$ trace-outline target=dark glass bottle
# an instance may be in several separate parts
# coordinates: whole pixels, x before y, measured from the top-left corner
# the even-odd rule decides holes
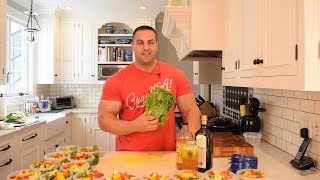
[[[202,115],[201,118],[201,128],[197,131],[195,136],[198,149],[198,171],[200,172],[204,172],[212,168],[212,158],[211,154],[212,148],[212,135],[211,131],[207,128],[207,122],[208,120],[206,115]]]

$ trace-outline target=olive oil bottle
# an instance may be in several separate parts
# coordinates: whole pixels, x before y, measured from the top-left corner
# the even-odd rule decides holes
[[[208,120],[206,115],[202,115],[201,118],[201,127],[196,133],[195,137],[198,150],[198,171],[200,172],[204,172],[212,168],[212,159],[211,155],[212,145],[212,134],[208,128],[207,127],[207,122]]]

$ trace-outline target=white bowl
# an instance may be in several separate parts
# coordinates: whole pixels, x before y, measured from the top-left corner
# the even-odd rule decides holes
[[[41,174],[41,172],[37,170],[33,169],[25,169],[21,170],[15,171],[11,173],[7,176],[7,180],[14,180],[14,179],[10,177],[14,177],[18,175],[23,172],[30,172],[34,173],[32,177],[30,177],[27,179],[24,180],[38,180]]]
[[[62,163],[62,165],[60,167],[61,170],[67,170],[75,174],[82,171],[90,169],[90,164],[87,162],[69,162],[67,163]]]
[[[261,133],[255,132],[244,132],[243,135],[245,139],[245,141],[249,143],[254,146],[259,146],[262,135]]]
[[[51,171],[55,169],[58,169],[60,167],[60,163],[56,161],[44,160],[42,160],[31,164],[30,167],[31,169],[35,169],[41,172],[41,173],[45,173],[49,171]],[[44,168],[46,167],[41,167],[41,163],[42,164],[51,165],[50,167]],[[35,164],[39,166],[40,166],[40,167],[36,167],[34,166]]]
[[[65,180],[72,180],[73,176],[73,173],[66,170],[60,170],[54,169],[56,170],[50,171],[45,173],[40,176],[40,180],[50,180],[47,178],[49,174],[52,175],[54,175],[58,172],[66,172],[70,173],[70,176],[66,178],[65,176]]]
[[[44,159],[51,161],[56,161],[60,162],[64,161],[68,159],[68,155],[69,155],[68,153],[58,152],[51,152],[53,153],[49,153],[44,156]],[[58,156],[61,155],[61,157],[55,157],[57,154]]]
[[[86,153],[77,152],[76,154],[72,155],[71,154],[68,156],[68,160],[71,162],[87,162],[91,165],[93,164],[91,163],[95,160],[95,156],[93,154],[89,153],[90,154]],[[78,158],[80,159],[75,159],[75,156],[81,156],[81,155],[85,155],[89,158],[85,159],[84,159],[80,157]]]
[[[205,179],[212,180],[219,180],[221,179],[226,180],[230,180],[235,179],[235,174],[232,172],[228,170],[209,170],[205,172]],[[214,173],[214,176],[212,176],[212,173]]]
[[[100,173],[100,172],[93,170],[84,170],[86,171],[82,171],[74,175],[73,180],[78,180],[82,178],[89,177],[91,177],[88,175],[95,172]],[[103,176],[99,178],[93,178],[93,180],[105,180],[105,175],[102,173],[101,173]]]
[[[264,175],[263,172],[259,171],[261,170],[255,169],[240,169],[242,170],[238,170],[236,174],[237,179],[242,180],[260,180],[264,178]],[[260,172],[263,174],[263,176],[261,177],[247,177],[243,176],[243,173],[247,171]]]
[[[79,148],[79,150],[78,151],[83,153],[90,154],[94,155],[95,159],[93,160],[91,165],[93,165],[93,166],[98,164],[99,160],[99,159],[101,148],[99,147],[98,146],[96,150],[92,150],[93,146],[87,146],[85,147]]]
[[[203,174],[198,172],[199,171],[191,170],[180,170],[176,172],[175,173],[173,177],[173,179],[178,180],[191,179],[193,180],[202,179]]]

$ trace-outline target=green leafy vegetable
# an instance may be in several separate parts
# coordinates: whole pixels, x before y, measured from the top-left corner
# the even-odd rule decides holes
[[[10,123],[23,123],[25,122],[27,118],[24,112],[20,111],[15,111],[17,112],[12,112],[7,115],[4,120],[5,122]]]
[[[147,112],[146,115],[153,115],[157,117],[159,117],[159,125],[163,126],[168,118],[168,116],[167,114],[172,106],[176,103],[176,98],[174,94],[169,91],[162,88],[158,88],[154,90],[147,96],[146,101],[146,108]]]

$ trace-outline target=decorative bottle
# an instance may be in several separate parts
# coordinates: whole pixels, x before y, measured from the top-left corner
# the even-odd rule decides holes
[[[182,122],[182,127],[180,131],[178,132],[176,140],[176,163],[177,169],[181,170],[182,168],[182,150],[185,145],[187,141],[188,140],[192,140],[194,139],[192,134],[188,127],[188,123],[186,122]]]
[[[198,149],[198,171],[200,172],[204,172],[212,168],[212,158],[211,154],[212,148],[212,134],[210,131],[207,127],[207,122],[208,120],[206,115],[202,115],[201,118],[201,128],[197,131],[195,136]]]

